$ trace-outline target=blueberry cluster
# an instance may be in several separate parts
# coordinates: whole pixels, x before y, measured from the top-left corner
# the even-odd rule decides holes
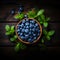
[[[17,27],[17,32],[19,37],[24,41],[29,42],[33,42],[39,37],[40,33],[40,28],[38,24],[35,20],[26,18],[27,19],[23,19],[22,22],[19,23]]]

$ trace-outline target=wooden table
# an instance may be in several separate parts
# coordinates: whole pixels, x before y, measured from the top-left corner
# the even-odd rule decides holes
[[[39,1],[32,1],[31,3],[31,0],[28,4],[27,1],[23,1],[25,0],[15,3],[11,3],[7,4],[9,3],[5,4],[1,3],[0,14],[0,48],[1,52],[0,50],[1,54],[3,54],[5,56],[19,56],[17,55],[23,56],[27,56],[32,55],[33,57],[33,54],[37,54],[35,55],[40,54],[41,55],[42,54],[43,55],[45,51],[45,54],[58,53],[60,52],[60,10],[58,6],[56,8],[56,1],[53,5],[50,1],[50,5],[47,1],[46,3],[43,2],[39,4]],[[18,7],[18,5],[21,3],[23,3],[25,11],[27,11],[32,8],[36,6],[36,8],[37,6],[40,10],[41,8],[45,10],[45,14],[47,17],[51,17],[51,20],[49,22],[49,28],[47,29],[50,29],[55,30],[55,34],[54,35],[49,43],[50,44],[46,44],[47,48],[48,49],[42,49],[38,48],[38,47],[34,49],[30,49],[28,48],[27,50],[21,51],[18,53],[15,52],[14,49],[15,44],[10,42],[8,38],[5,34],[5,25],[7,24],[12,25],[16,25],[18,21],[13,19],[12,15],[10,19],[6,19],[5,17],[8,12],[9,14],[9,11],[13,8],[15,8],[17,11]]]

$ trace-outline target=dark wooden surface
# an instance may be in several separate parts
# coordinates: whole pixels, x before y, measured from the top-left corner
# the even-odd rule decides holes
[[[47,49],[40,49],[37,47],[38,48],[34,48],[37,50],[32,49],[31,51],[29,48],[27,50],[21,51],[18,53],[22,56],[26,55],[35,54],[33,53],[39,54],[40,51],[40,53],[44,51],[47,53],[50,52],[48,53],[52,52],[51,53],[53,52],[58,53],[60,52],[60,10],[58,6],[56,6],[56,4],[59,5],[59,2],[50,2],[46,1],[46,3],[42,2],[43,3],[40,2],[39,4],[39,1],[30,1],[31,2],[27,3],[29,1],[25,1],[24,0],[19,2],[15,2],[13,0],[11,4],[11,1],[9,4],[5,2],[4,4],[4,1],[1,1],[1,5],[0,6],[1,6],[0,11],[0,48],[1,52],[0,50],[1,54],[9,55],[10,53],[11,56],[15,56],[17,54],[14,50],[15,43],[11,43],[8,38],[5,34],[5,28],[4,28],[6,24],[12,25],[16,25],[18,21],[17,20],[13,20],[15,19],[11,16],[10,18],[8,14],[11,9],[14,8],[17,10],[18,8],[18,6],[21,2],[24,6],[25,11],[27,11],[32,8],[36,6],[37,7],[40,9],[43,8],[41,9],[45,9],[45,13],[46,17],[51,17],[51,21],[50,19],[49,24],[48,30],[49,29],[55,30],[55,33],[51,40],[47,45],[46,43]],[[7,16],[11,19],[6,19],[5,16]]]

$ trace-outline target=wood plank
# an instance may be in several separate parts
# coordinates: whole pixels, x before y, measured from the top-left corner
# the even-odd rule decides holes
[[[60,33],[60,29],[59,25],[60,27],[60,23],[49,23],[48,31],[49,30],[55,30],[55,33],[53,37],[52,35],[52,39],[49,41],[44,44],[48,47],[49,46],[60,46],[60,35],[59,37]],[[16,23],[0,23],[0,45],[3,46],[13,46],[15,45],[11,43],[8,38],[5,34],[5,26],[6,24],[11,25],[15,25],[16,27]],[[3,37],[3,38],[2,39],[2,37]]]

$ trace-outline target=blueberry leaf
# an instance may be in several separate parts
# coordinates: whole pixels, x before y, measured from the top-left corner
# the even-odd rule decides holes
[[[18,52],[20,49],[20,43],[17,43],[15,47],[15,51]]]
[[[44,35],[47,35],[48,32],[44,29],[43,32]]]
[[[46,17],[46,21],[49,21],[50,20],[49,16],[47,19]]]
[[[41,42],[44,43],[44,39],[42,39]]]
[[[29,11],[27,14],[29,18],[34,18],[36,15],[35,11]]]
[[[10,26],[8,25],[5,26],[6,31],[10,31]]]
[[[42,9],[38,11],[37,16],[38,16],[44,13],[44,9]]]
[[[56,32],[53,30],[52,30],[48,32],[48,35],[51,36]]]
[[[15,38],[13,37],[11,38],[10,39],[11,42],[15,41]]]
[[[10,35],[12,33],[9,31],[4,34],[6,35]]]
[[[47,21],[46,23],[45,21],[43,24],[44,27],[47,27],[48,25]]]
[[[17,39],[17,37],[18,36],[14,35],[14,39]]]
[[[24,19],[24,14],[22,13],[20,14],[19,15],[19,16],[20,21],[23,17]]]
[[[51,37],[47,35],[46,38],[48,40],[52,39],[51,38]]]
[[[11,26],[11,31],[14,30],[14,26]]]

